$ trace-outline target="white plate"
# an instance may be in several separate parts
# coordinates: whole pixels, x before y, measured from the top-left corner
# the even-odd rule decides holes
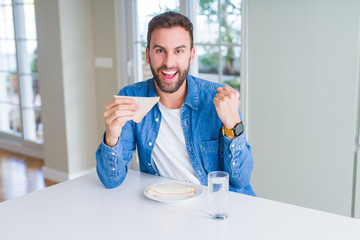
[[[171,182],[175,182],[186,185],[195,187],[195,192],[194,196],[185,198],[177,196],[171,196],[161,197],[152,195],[147,192],[150,187],[159,185],[164,183],[166,182],[163,182],[151,185],[145,188],[144,193],[144,195],[150,199],[161,202],[172,203],[180,203],[192,200],[198,198],[203,195],[204,191],[203,190],[203,186],[192,183],[186,182],[172,181],[168,181]]]

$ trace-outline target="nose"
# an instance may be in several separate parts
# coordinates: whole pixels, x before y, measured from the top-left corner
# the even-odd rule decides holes
[[[175,66],[175,58],[174,54],[170,53],[167,53],[164,59],[163,65],[164,65],[168,68],[176,67]]]

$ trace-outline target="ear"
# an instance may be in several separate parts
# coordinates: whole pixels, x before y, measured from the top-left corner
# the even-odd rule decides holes
[[[150,63],[149,50],[147,46],[146,49],[146,63]]]
[[[195,54],[195,48],[193,45],[193,47],[191,50],[190,65],[191,64],[194,62]]]

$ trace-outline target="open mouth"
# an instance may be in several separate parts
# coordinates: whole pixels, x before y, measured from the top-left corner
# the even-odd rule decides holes
[[[161,73],[163,78],[166,82],[170,82],[174,79],[178,72],[176,71],[170,71],[162,70]]]

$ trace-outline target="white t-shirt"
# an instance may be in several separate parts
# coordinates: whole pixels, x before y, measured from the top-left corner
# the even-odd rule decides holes
[[[155,144],[152,154],[152,158],[154,161],[161,176],[193,183],[201,184],[196,176],[187,151],[186,149],[185,140],[180,117],[181,113],[181,109],[168,109],[159,102],[159,107],[162,115],[159,132]]]

